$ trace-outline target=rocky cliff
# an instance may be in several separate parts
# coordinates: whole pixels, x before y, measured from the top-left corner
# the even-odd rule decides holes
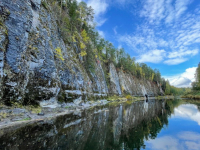
[[[58,100],[67,101],[72,101],[75,99],[79,99],[86,100],[90,98],[95,99],[105,98],[110,94],[120,95],[125,94],[137,95],[141,96],[147,94],[154,96],[159,95],[162,91],[158,85],[148,81],[140,80],[127,73],[124,73],[121,69],[117,72],[114,65],[110,64],[109,68],[110,80],[110,86],[106,81],[103,69],[102,68],[101,63],[96,62],[94,72],[88,72],[82,64],[81,59],[77,54],[78,48],[75,43],[67,44],[62,39],[56,19],[50,7],[48,10],[41,4],[41,0],[1,0],[0,3],[0,76],[0,92],[1,100],[8,104],[17,101],[26,104],[34,103],[43,100],[49,100],[54,101]]]

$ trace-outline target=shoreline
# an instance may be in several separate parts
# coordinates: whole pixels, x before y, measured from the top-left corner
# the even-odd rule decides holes
[[[5,111],[10,112],[14,112],[15,116],[11,115],[11,114],[7,116],[0,123],[0,136],[4,135],[7,131],[11,131],[16,130],[23,127],[37,123],[47,123],[50,121],[52,121],[58,117],[66,115],[72,115],[70,114],[76,115],[80,115],[83,111],[99,106],[104,106],[108,104],[121,103],[129,101],[132,103],[139,101],[146,100],[146,98],[144,97],[138,97],[134,99],[130,100],[121,97],[116,100],[106,100],[90,101],[80,105],[78,104],[73,105],[70,103],[65,104],[67,105],[60,105],[60,107],[54,108],[42,107],[41,109],[41,113],[34,113],[30,111],[28,111],[25,107],[20,108],[16,108],[5,106],[5,108],[1,106],[0,117],[2,112],[1,108],[5,113]],[[149,100],[155,99],[156,100],[168,99],[172,99],[175,97],[169,96],[160,96],[158,97],[149,97]],[[30,117],[30,118],[26,120],[26,116]]]

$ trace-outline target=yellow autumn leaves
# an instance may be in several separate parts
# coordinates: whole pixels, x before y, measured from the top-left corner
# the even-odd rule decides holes
[[[62,51],[60,47],[57,47],[55,50],[56,55],[55,56],[59,59],[63,61],[64,61],[63,54],[62,56]]]

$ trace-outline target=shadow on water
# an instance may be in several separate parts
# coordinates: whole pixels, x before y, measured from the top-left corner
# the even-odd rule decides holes
[[[48,123],[40,123],[29,125],[15,131],[11,131],[5,134],[0,137],[0,149],[24,150],[25,149],[50,149],[48,150],[57,149],[62,150],[66,149],[73,150],[100,150],[107,149],[105,150],[122,149],[136,149],[145,148],[145,140],[151,139],[155,139],[162,128],[168,125],[168,118],[173,112],[175,107],[177,107],[184,102],[181,100],[149,100],[147,103],[146,101],[134,102],[135,103],[130,102],[115,104],[116,105],[110,104],[105,106],[97,107],[84,111],[82,113],[74,115],[67,115],[59,117],[57,119],[48,121]]]

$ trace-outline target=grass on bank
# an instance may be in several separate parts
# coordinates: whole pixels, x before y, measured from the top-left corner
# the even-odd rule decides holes
[[[6,112],[0,112],[0,119],[5,119],[8,115]]]
[[[196,99],[200,100],[200,91],[192,91],[182,96],[182,98]]]
[[[134,97],[130,95],[122,96],[118,96],[114,95],[107,98],[108,101],[123,101],[132,100],[136,100],[139,98],[135,97]]]
[[[12,102],[12,107],[15,108],[20,108],[25,109],[29,111],[34,114],[36,114],[41,113],[42,109],[40,106],[36,106],[30,105],[25,106],[19,103],[15,102],[13,104]]]
[[[31,120],[31,118],[27,118],[29,117],[25,118],[21,120],[18,121],[26,121]]]
[[[144,97],[136,97],[129,95],[124,95],[120,97],[121,96],[119,96],[113,95],[115,96],[111,96],[106,99],[109,101],[123,101],[132,100],[136,101],[143,100],[146,98]],[[165,99],[169,99],[174,98],[174,96],[168,95],[164,96],[159,96],[155,97],[155,99],[160,100]]]

